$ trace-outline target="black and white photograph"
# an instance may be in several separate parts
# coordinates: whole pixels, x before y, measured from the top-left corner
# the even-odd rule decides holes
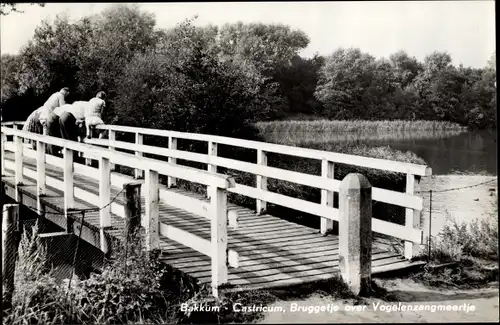
[[[342,1],[73,3],[69,2],[0,2],[1,101],[2,323],[12,325],[47,324],[160,324],[422,323],[499,322],[499,278],[495,0],[452,1]]]

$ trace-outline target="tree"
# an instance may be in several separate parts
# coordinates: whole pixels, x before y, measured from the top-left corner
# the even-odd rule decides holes
[[[204,133],[238,137],[251,135],[255,131],[251,126],[252,122],[264,116],[270,108],[272,99],[269,93],[273,91],[264,85],[264,79],[252,64],[234,63],[222,60],[213,49],[213,43],[207,36],[206,31],[195,28],[190,22],[187,21],[166,32],[168,42],[159,42],[158,47],[147,52],[137,54],[124,69],[124,73],[119,80],[118,95],[115,102],[116,110],[116,123],[164,129],[170,129],[188,132]]]
[[[389,59],[392,66],[397,79],[402,89],[406,88],[407,86],[411,84],[416,76],[423,70],[423,66],[418,61],[415,57],[411,57],[404,51],[399,51],[389,56]]]
[[[325,59],[325,64],[320,70],[320,74],[317,88],[315,94],[316,98],[322,103],[326,111],[327,116],[331,118],[344,119],[363,116],[367,113],[362,105],[362,101],[366,90],[370,87],[375,73],[375,58],[366,53],[362,53],[359,49],[350,48],[348,49],[339,49]]]
[[[7,15],[13,12],[23,13],[23,11],[19,10],[16,6],[20,3],[0,3],[0,15]],[[45,3],[30,3],[30,5],[38,5],[42,7],[46,6],[45,5]]]

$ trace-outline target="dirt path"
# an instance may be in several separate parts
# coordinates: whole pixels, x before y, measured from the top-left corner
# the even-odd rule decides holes
[[[437,235],[449,218],[453,218],[461,222],[463,221],[467,222],[477,218],[481,219],[494,212],[494,206],[498,197],[496,177],[488,176],[436,175],[431,178],[429,177],[422,178],[420,185],[422,191],[433,190],[432,201],[432,234]],[[423,193],[424,203],[423,218],[428,220],[430,206],[429,193]],[[466,187],[492,180],[491,182],[479,186],[444,192],[438,192],[446,189]]]
[[[498,282],[488,288],[473,290],[455,290],[429,289],[411,280],[398,280],[376,281],[383,287],[387,289],[393,298],[392,301],[383,300],[371,298],[366,300],[366,304],[357,306],[357,310],[352,310],[354,301],[333,301],[326,297],[315,296],[299,301],[281,301],[269,306],[273,308],[280,307],[285,311],[280,310],[266,313],[264,317],[259,323],[319,323],[394,322],[479,322],[484,321],[499,322],[499,299]],[[295,312],[291,311],[295,305],[312,308],[316,306],[330,306],[331,310],[338,307],[338,311],[310,312],[305,311]],[[406,311],[398,310],[394,311],[380,310],[383,308],[387,310],[387,306],[398,306],[399,302],[403,306],[410,306],[425,309],[421,311]],[[439,308],[442,306],[449,309],[454,307],[458,310],[443,311],[435,310],[433,313],[431,308]]]

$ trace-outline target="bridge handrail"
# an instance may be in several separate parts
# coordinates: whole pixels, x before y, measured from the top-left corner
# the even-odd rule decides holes
[[[231,250],[228,250],[227,228],[228,224],[227,189],[235,186],[234,179],[230,176],[212,173],[185,166],[175,165],[164,161],[141,157],[126,153],[113,151],[95,146],[33,133],[12,128],[2,124],[1,129],[1,172],[5,176],[6,162],[5,154],[8,134],[14,137],[14,145],[9,147],[15,153],[13,167],[17,194],[19,191],[18,187],[23,185],[25,172],[24,161],[25,149],[22,142],[22,138],[37,141],[36,162],[36,169],[37,197],[41,198],[45,194],[47,186],[46,162],[55,156],[45,154],[45,145],[54,145],[64,148],[64,157],[62,162],[63,178],[62,186],[65,216],[75,207],[75,195],[74,176],[75,166],[73,157],[75,152],[82,152],[95,159],[99,160],[99,196],[98,200],[99,212],[101,242],[101,248],[104,252],[108,252],[107,241],[104,236],[104,230],[112,226],[111,219],[111,161],[126,166],[145,170],[145,201],[146,211],[143,225],[146,231],[146,241],[147,249],[159,248],[160,243],[159,234],[167,236],[172,232],[168,226],[159,222],[159,174],[178,177],[207,186],[207,192],[210,196],[209,217],[211,224],[211,240],[207,241],[200,237],[187,233],[197,243],[189,246],[202,253],[210,256],[212,260],[212,283],[215,293],[220,286],[228,281],[228,265],[234,265],[235,255],[230,259]]]
[[[406,209],[405,226],[373,218],[373,230],[377,232],[405,240],[405,256],[411,258],[414,244],[421,244],[423,233],[420,229],[420,215],[423,209],[423,198],[415,194],[417,186],[416,177],[429,175],[433,172],[429,166],[412,164],[358,156],[334,153],[311,149],[287,146],[211,135],[113,125],[101,125],[96,128],[109,131],[109,139],[90,139],[89,143],[106,146],[111,150],[122,149],[134,151],[138,155],[145,153],[168,157],[169,161],[175,163],[176,159],[189,160],[208,164],[208,170],[216,172],[218,166],[238,170],[257,175],[257,187],[255,188],[239,184],[227,191],[256,199],[256,209],[258,213],[265,212],[267,201],[297,210],[321,216],[321,232],[325,232],[332,227],[332,221],[338,220],[338,209],[333,208],[333,192],[338,192],[340,181],[334,179],[334,163],[341,163],[402,173],[406,173],[406,193],[373,187],[373,200],[400,206]],[[288,155],[321,160],[321,176],[313,175],[267,166],[267,152],[281,153]],[[267,191],[267,177],[287,181],[317,188],[321,190],[321,204],[315,203]],[[217,156],[217,144],[223,144],[253,149],[257,149],[257,164]],[[208,142],[208,154],[203,154],[177,150],[177,139],[183,139]],[[168,148],[143,145],[143,135],[167,137],[169,142]],[[116,132],[131,133],[135,134],[135,143],[116,141]],[[175,180],[169,180],[169,186],[175,184]]]
[[[126,126],[112,125],[96,125],[96,129],[130,133],[138,133],[144,135],[158,136],[217,143],[244,148],[254,149],[263,151],[319,160],[327,160],[333,162],[362,167],[420,176],[428,176],[432,174],[432,170],[429,166],[388,160],[376,158],[366,157],[356,155],[322,151],[314,149],[297,147],[263,142],[250,140],[239,139],[221,136],[155,129]]]
[[[83,152],[88,156],[97,160],[102,157],[108,159],[112,162],[134,168],[147,169],[153,169],[164,175],[173,176],[208,186],[214,186],[225,189],[234,187],[234,180],[229,176],[220,174],[216,174],[194,168],[180,165],[176,165],[166,162],[150,158],[138,157],[134,155],[121,152],[113,151],[88,144],[72,141],[50,136],[41,135],[11,128],[2,127],[2,133],[44,143],[70,149],[74,151]]]

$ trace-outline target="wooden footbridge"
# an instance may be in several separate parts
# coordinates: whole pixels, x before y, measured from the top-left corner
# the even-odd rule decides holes
[[[383,247],[372,246],[372,274],[405,268],[419,262],[410,261],[415,251],[424,241],[421,220],[424,199],[415,194],[416,186],[415,176],[427,176],[432,173],[430,167],[392,161],[216,136],[103,124],[97,128],[108,133],[108,139],[93,139],[80,143],[21,131],[16,122],[1,123],[1,140],[2,183],[6,195],[22,204],[36,208],[38,213],[70,232],[81,227],[73,219],[72,209],[99,208],[87,214],[82,227],[82,238],[105,252],[110,249],[108,238],[122,239],[125,214],[125,202],[122,193],[125,184],[140,182],[143,206],[141,221],[148,249],[161,249],[164,261],[179,270],[213,287],[215,295],[222,285],[228,284],[240,290],[258,289],[299,284],[332,278],[339,269],[339,246],[338,237],[327,232],[339,218],[339,209],[333,207],[334,192],[338,192],[341,181],[334,178],[334,164],[339,163],[407,174],[406,193],[373,187],[372,199],[406,208],[406,220],[404,226],[372,217],[372,232],[404,240],[404,255],[399,254]],[[267,153],[275,153],[318,160],[322,163],[322,175],[313,175],[267,166]],[[268,191],[266,182],[269,177],[321,189],[321,203],[316,203]],[[320,231],[272,216],[266,213],[268,203],[278,205],[318,216],[322,220]],[[217,144],[256,150],[257,164],[217,156]],[[217,172],[217,166],[252,174],[256,177],[256,187],[236,183],[233,178]],[[177,149],[178,139],[208,143],[208,152],[204,154]],[[255,210],[238,206],[227,201],[228,192],[256,199]],[[206,187],[206,195],[186,191],[175,185],[179,179]],[[143,144],[144,135],[168,138],[168,147],[157,147]],[[63,148],[63,158],[46,154],[46,145],[55,145]],[[177,164],[177,159],[205,164],[207,171]],[[116,165],[128,167],[135,170],[135,177],[117,172]],[[118,141],[116,134],[135,134],[135,142]],[[36,143],[36,151],[25,145],[25,139]],[[168,157],[168,161],[146,157],[149,154]],[[88,159],[86,164],[76,159],[81,153]],[[159,183],[160,175],[168,176],[166,184]]]

